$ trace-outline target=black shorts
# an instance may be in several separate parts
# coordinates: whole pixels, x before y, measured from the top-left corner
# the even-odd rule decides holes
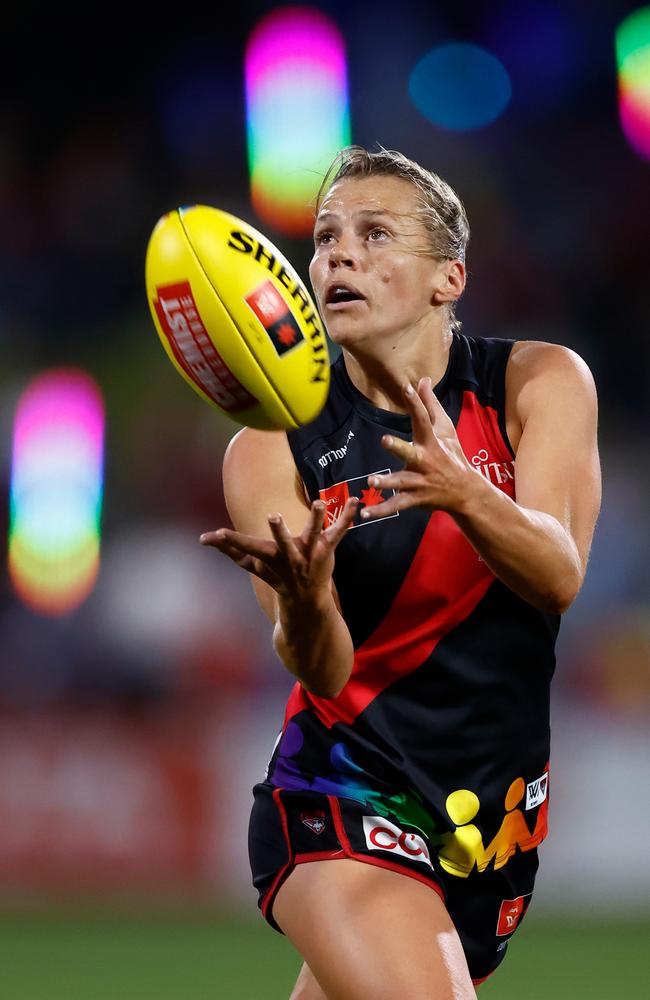
[[[266,920],[282,934],[272,915],[273,901],[280,886],[297,864],[324,859],[351,858],[408,875],[428,885],[441,896],[460,937],[473,981],[477,984],[489,976],[503,960],[509,939],[520,924],[531,900],[538,863],[537,850],[517,852],[504,867],[495,871],[473,872],[467,877],[452,876],[442,869],[430,845],[420,831],[391,816],[375,817],[370,808],[356,801],[317,793],[277,789],[265,782],[254,786],[254,799],[249,828],[249,853],[254,886],[259,892],[258,904]]]

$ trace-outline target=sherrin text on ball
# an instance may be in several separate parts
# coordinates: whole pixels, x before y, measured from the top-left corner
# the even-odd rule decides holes
[[[310,294],[291,264],[270,240],[246,222],[220,209],[198,205],[169,211],[156,224],[148,244],[145,267],[147,295],[153,321],[162,344],[173,366],[202,399],[240,424],[262,429],[293,429],[313,421],[320,412],[327,398],[330,374],[329,354],[321,319]]]

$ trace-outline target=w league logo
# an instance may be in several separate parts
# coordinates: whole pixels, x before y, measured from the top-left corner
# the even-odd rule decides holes
[[[397,512],[374,522],[361,520],[360,513],[364,508],[378,505],[394,495],[394,489],[378,489],[374,487],[369,487],[368,478],[374,475],[384,475],[392,473],[390,469],[382,469],[338,483],[320,490],[319,495],[326,508],[326,520],[325,527],[329,527],[336,522],[341,515],[347,501],[351,497],[356,496],[361,501],[349,530],[357,527],[366,526],[372,523],[378,524],[393,517],[400,516]]]
[[[267,280],[244,299],[261,323],[273,345],[276,352],[280,357],[304,342],[305,338],[282,296],[271,281]]]

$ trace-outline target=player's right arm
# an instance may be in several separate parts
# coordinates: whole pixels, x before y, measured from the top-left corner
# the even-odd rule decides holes
[[[223,465],[223,483],[226,503],[235,531],[223,528],[201,535],[201,543],[217,548],[250,574],[258,602],[274,625],[273,640],[275,649],[289,671],[297,677],[306,690],[325,698],[337,697],[351,674],[354,652],[351,636],[342,616],[332,577],[335,549],[354,517],[357,501],[350,500],[336,523],[322,531],[325,508],[321,501],[307,504],[285,433],[244,428],[233,437],[227,448]]]

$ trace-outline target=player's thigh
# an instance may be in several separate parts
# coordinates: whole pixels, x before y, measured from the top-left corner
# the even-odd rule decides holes
[[[318,983],[306,962],[304,962],[289,1000],[328,1000]]]
[[[273,904],[273,917],[304,958],[328,1000],[393,1000],[397,995],[402,1000],[475,1000],[475,994],[460,941],[442,900],[434,889],[406,875],[349,859],[305,863],[297,866],[280,889]]]

